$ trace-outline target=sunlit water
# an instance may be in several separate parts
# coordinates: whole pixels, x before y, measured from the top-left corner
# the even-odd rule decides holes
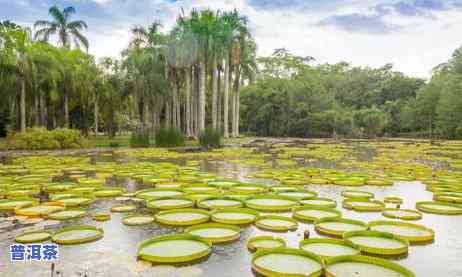
[[[299,241],[303,239],[304,231],[309,230],[311,237],[323,237],[314,232],[314,225],[300,222],[297,230],[285,233],[275,233],[261,230],[253,226],[243,227],[240,239],[230,244],[213,246],[213,252],[209,258],[197,264],[179,267],[171,266],[152,266],[146,263],[138,262],[136,258],[137,245],[142,241],[157,235],[176,233],[182,232],[184,228],[168,228],[154,223],[147,226],[127,226],[122,223],[123,214],[113,213],[110,221],[96,222],[89,217],[70,221],[52,227],[80,224],[90,224],[104,229],[104,238],[94,242],[78,245],[60,246],[60,256],[56,266],[55,276],[109,276],[113,277],[124,276],[157,276],[164,277],[203,276],[240,277],[253,276],[251,269],[252,254],[247,250],[246,240],[255,235],[274,235],[284,238],[290,247],[298,248]],[[424,245],[410,246],[408,256],[394,261],[412,270],[418,276],[446,276],[455,277],[462,276],[462,216],[449,216],[424,214],[423,219],[416,222],[435,230],[435,243]],[[26,276],[30,277],[41,276],[50,276],[50,263],[38,262],[11,263],[9,259],[9,247],[15,236],[23,231],[22,229],[7,230],[0,233],[0,276]],[[405,201],[401,208],[415,208],[415,201],[431,200],[432,194],[424,189],[424,185],[418,182],[397,182],[393,187],[378,187],[366,186],[359,189],[374,192],[376,199],[391,195],[402,197]],[[379,213],[359,213],[341,208],[341,193],[346,187],[330,185],[309,185],[309,189],[318,193],[318,196],[334,199],[338,204],[338,209],[342,211],[343,217],[366,221],[387,219]],[[201,169],[241,180],[250,180],[243,177],[256,169],[250,166],[231,164],[219,160],[219,162],[202,162]],[[120,202],[108,199],[99,199],[90,207],[89,212],[106,211]],[[131,192],[147,187],[139,186],[135,182],[126,180],[116,182]],[[142,209],[140,213],[149,213],[149,210]],[[291,215],[286,212],[280,215]]]

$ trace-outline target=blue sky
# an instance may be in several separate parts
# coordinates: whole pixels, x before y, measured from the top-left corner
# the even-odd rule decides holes
[[[32,25],[35,20],[48,18],[48,8],[55,4],[61,7],[74,6],[77,11],[75,18],[85,20],[90,27],[86,34],[90,41],[90,52],[98,56],[118,56],[121,50],[127,46],[130,36],[129,29],[136,24],[146,25],[154,20],[160,20],[166,30],[172,26],[181,7],[187,11],[192,8],[237,9],[243,14],[249,17],[251,29],[258,43],[259,55],[268,55],[276,48],[284,47],[299,55],[314,56],[319,63],[346,61],[356,65],[377,67],[389,63],[394,63],[395,69],[414,76],[429,77],[433,67],[447,60],[454,49],[462,45],[462,0],[274,0],[62,0],[0,0],[0,20],[10,19],[22,25]]]

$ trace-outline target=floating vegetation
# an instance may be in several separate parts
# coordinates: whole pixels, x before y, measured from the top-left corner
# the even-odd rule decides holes
[[[321,276],[323,270],[321,258],[314,254],[300,249],[282,248],[270,249],[260,250],[255,253],[252,259],[252,269],[264,276],[317,276]]]
[[[271,249],[275,248],[286,247],[286,243],[284,239],[278,237],[268,236],[257,236],[250,238],[247,242],[247,248],[252,252],[263,249]]]
[[[111,219],[111,214],[109,213],[97,213],[93,215],[93,219],[97,221],[106,221]]]
[[[303,205],[304,206],[316,208],[335,208],[337,205],[336,201],[329,198],[313,197],[311,198],[301,199],[299,203]]]
[[[179,235],[170,235],[158,236],[141,242],[138,248],[138,257],[144,260],[159,263],[166,263],[170,264],[190,262],[203,258],[209,255],[212,250],[210,242],[197,236],[186,234],[181,234]]]
[[[67,210],[59,211],[51,213],[46,216],[48,219],[59,220],[68,220],[82,217],[86,216],[87,212],[85,210],[75,209],[73,210]]]
[[[132,212],[136,210],[136,206],[132,205],[119,205],[111,207],[111,212],[125,213],[126,212]]]
[[[380,212],[384,210],[386,205],[382,202],[377,200],[366,200],[354,198],[348,198],[342,201],[342,207],[346,209],[354,210],[360,212]]]
[[[416,203],[416,208],[420,211],[426,213],[430,213],[444,215],[461,215],[462,213],[462,205],[443,202],[431,201],[422,201]]]
[[[332,208],[316,208],[303,206],[301,207],[297,207],[293,209],[293,217],[300,220],[313,222],[316,221],[324,219],[331,219],[340,218],[342,214],[341,213],[340,211]]]
[[[194,206],[194,201],[192,198],[186,197],[163,197],[165,198],[161,198],[154,200],[147,201],[147,207],[149,208],[163,210],[175,209],[190,208]]]
[[[369,254],[384,255],[402,255],[407,253],[408,251],[409,242],[406,240],[394,235],[390,233],[374,231],[354,231],[350,232],[344,233],[343,237],[348,241],[359,247],[361,251]]]
[[[85,243],[97,240],[102,238],[104,234],[103,230],[99,228],[92,226],[71,226],[69,227],[65,227],[55,232],[52,236],[52,241],[59,244],[76,244]]]
[[[204,223],[210,220],[210,213],[203,210],[197,209],[171,209],[173,210],[162,211],[155,215],[156,222],[167,225],[180,226],[194,225],[197,224]]]
[[[236,226],[224,224],[216,223],[209,223],[205,224],[196,225],[186,228],[184,232],[189,234],[198,236],[212,243],[222,243],[234,241],[239,239],[240,235],[240,228]]]
[[[394,263],[384,259],[366,256],[354,255],[349,255],[347,256],[341,256],[328,259],[325,264],[325,270],[326,276],[333,277],[358,276],[369,276],[392,277],[414,277],[415,275],[410,271],[404,267],[396,263]]]
[[[62,206],[44,205],[38,205],[36,206],[24,207],[15,209],[15,214],[20,215],[32,217],[36,217],[45,216],[51,213],[52,213],[66,209]]]
[[[228,224],[232,224],[241,225],[253,223],[259,214],[257,211],[251,209],[241,208],[224,208],[220,209],[211,211],[211,217],[212,221],[219,223]]]
[[[434,239],[434,235],[435,235],[433,230],[424,226],[412,223],[403,222],[395,221],[384,221],[381,220],[377,221],[373,221],[369,222],[370,230],[390,233],[407,240],[411,243],[423,243],[432,242]]]
[[[206,198],[199,200],[197,204],[199,208],[209,209],[230,208],[240,208],[244,206],[244,204],[241,200],[228,197],[209,197],[211,198]]]
[[[362,221],[350,219],[342,218],[327,218],[316,221],[315,226],[315,230],[321,234],[330,236],[343,237],[344,233],[352,231],[364,231],[368,229],[368,225]]]
[[[127,216],[122,219],[122,223],[129,226],[133,226],[146,225],[154,222],[154,220],[155,220],[153,216],[145,215],[131,215]]]
[[[288,211],[299,204],[294,198],[282,196],[268,195],[262,195],[260,196],[254,196],[249,198],[245,201],[245,205],[250,208],[261,211]]]
[[[343,240],[339,239],[325,238],[312,238],[308,239],[302,240],[299,244],[300,249],[311,252],[323,258],[327,258],[344,255],[356,255],[360,254],[360,250],[358,246],[356,246],[350,242]]]
[[[255,219],[255,223],[254,224],[258,227],[265,230],[274,231],[279,231],[283,232],[291,230],[294,230],[298,228],[298,222],[293,219],[288,217],[276,215],[266,215],[264,216],[260,216]]]
[[[31,243],[42,242],[50,239],[51,238],[51,234],[49,232],[43,231],[34,231],[32,232],[26,232],[19,235],[15,237],[15,241],[19,243]]]
[[[388,208],[383,210],[382,215],[385,217],[396,219],[407,220],[419,220],[422,218],[422,214],[419,211],[410,209],[409,209]]]

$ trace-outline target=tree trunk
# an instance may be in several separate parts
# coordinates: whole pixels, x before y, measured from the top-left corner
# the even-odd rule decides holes
[[[177,115],[177,111],[176,113],[178,99],[177,94],[177,84],[175,80],[173,80],[172,85],[172,116],[173,128],[178,129],[178,127],[177,122],[178,124]]]
[[[21,85],[20,102],[20,130],[21,132],[25,132],[26,128],[26,86],[25,81],[22,77],[21,81]]]
[[[228,54],[227,57],[225,61],[224,62],[225,66],[224,75],[224,99],[223,108],[223,123],[224,137],[227,138],[229,137],[228,122],[228,117],[229,111],[228,113],[229,103],[229,82],[230,68],[229,61],[230,63],[229,56]]]
[[[170,101],[167,100],[165,103],[165,128],[167,128],[167,129],[171,127],[170,123],[171,121],[170,115],[171,117],[170,110]]]
[[[181,98],[180,100],[181,94],[180,87],[177,83],[176,89],[177,89],[176,95],[177,97],[176,105],[176,109],[177,127],[180,132],[181,130]]]
[[[191,98],[191,69],[187,68],[186,72],[185,81],[185,95],[186,109],[185,113],[186,119],[186,137],[190,137],[192,136],[191,131],[191,102],[190,104]]]
[[[205,128],[205,88],[206,76],[205,65],[202,61],[199,64],[199,111],[198,115],[199,119],[198,130],[199,133],[203,131]]]
[[[64,126],[65,128],[69,128],[70,127],[69,120],[69,98],[67,90],[64,95],[64,118],[65,116]]]
[[[236,98],[235,104],[236,108],[235,115],[235,127],[236,125],[234,137],[238,137],[239,135],[239,128],[240,110],[240,89],[241,85],[240,74],[240,70],[238,70],[236,78],[237,82],[236,80],[235,100]]]
[[[221,73],[219,69],[218,73],[217,88],[217,130],[221,130],[222,124],[222,102],[221,83]]]
[[[40,124],[40,110],[39,95],[36,94],[34,97],[34,126],[39,126]]]
[[[140,124],[140,128],[142,132],[145,130],[145,108],[144,101],[143,97],[140,97],[138,101],[138,108]]]
[[[95,136],[99,135],[98,134],[98,107],[99,109],[98,104],[98,99],[95,95],[94,112],[94,123],[95,127],[94,127],[95,132]]]
[[[212,65],[212,125],[214,129],[218,128],[217,112],[218,90],[218,74],[217,63],[216,54],[213,58]]]

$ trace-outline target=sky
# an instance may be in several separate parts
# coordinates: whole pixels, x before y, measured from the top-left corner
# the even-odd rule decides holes
[[[0,20],[11,20],[23,26],[31,26],[36,20],[49,18],[47,9],[54,4],[60,7],[74,6],[77,12],[72,18],[86,21],[89,27],[85,34],[90,42],[89,52],[98,58],[104,56],[118,57],[122,49],[126,47],[130,39],[130,28],[136,25],[147,25],[155,20],[161,22],[165,31],[172,27],[179,12],[182,8],[187,12],[193,8],[203,9],[208,8],[226,10],[237,9],[248,18],[251,31],[257,42],[259,55],[270,55],[274,49],[284,47],[295,55],[315,57],[317,63],[334,63],[345,61],[357,66],[379,67],[391,62],[395,69],[411,76],[426,78],[430,78],[432,68],[448,60],[455,49],[462,45],[462,0],[61,0],[0,0]]]

